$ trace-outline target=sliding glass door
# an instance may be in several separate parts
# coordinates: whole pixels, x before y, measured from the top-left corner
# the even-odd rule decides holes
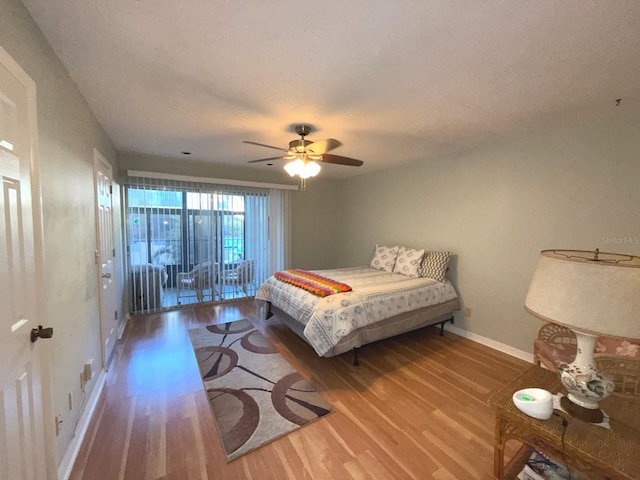
[[[269,190],[249,189],[226,192],[212,186],[174,183],[165,185],[159,181],[140,180],[127,185],[125,201],[128,227],[127,234],[131,308],[133,313],[155,311],[187,304],[226,300],[255,295],[257,288],[277,268],[269,235],[278,233],[269,231],[270,207]]]

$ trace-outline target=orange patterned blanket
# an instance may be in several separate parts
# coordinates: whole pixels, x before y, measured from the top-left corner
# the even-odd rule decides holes
[[[352,290],[350,286],[336,281],[309,271],[297,269],[286,270],[286,271],[277,272],[273,275],[280,281],[294,285],[320,297],[325,297],[333,294],[347,292]]]

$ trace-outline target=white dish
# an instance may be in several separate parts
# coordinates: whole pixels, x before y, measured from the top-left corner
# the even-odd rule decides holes
[[[516,407],[524,413],[537,419],[546,420],[550,418],[553,412],[553,398],[550,392],[546,390],[538,388],[527,388],[518,391],[513,394],[513,401]]]

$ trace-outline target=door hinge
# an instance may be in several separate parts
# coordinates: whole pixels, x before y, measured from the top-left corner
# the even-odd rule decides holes
[[[109,193],[112,194],[113,194],[113,186],[111,185],[109,185]]]
[[[112,255],[113,253],[113,258],[117,257],[116,256],[116,251],[114,247],[113,251]]]
[[[95,250],[94,253],[95,259],[95,263],[96,265],[100,263],[100,254],[98,250]]]
[[[117,320],[118,318],[118,313],[117,311],[118,310],[114,311],[114,320]]]

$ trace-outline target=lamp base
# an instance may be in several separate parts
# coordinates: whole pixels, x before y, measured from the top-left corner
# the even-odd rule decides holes
[[[599,423],[595,414],[587,412],[599,411],[599,402],[614,393],[615,385],[610,378],[595,368],[594,353],[597,335],[572,329],[577,339],[577,353],[575,359],[572,363],[559,365],[557,371],[561,382],[566,389],[571,410],[576,413],[572,415],[590,422]],[[577,407],[581,409],[582,414],[576,412]],[[598,418],[603,418],[601,413]]]
[[[563,410],[570,414],[574,418],[590,423],[602,423],[604,419],[604,415],[601,409],[591,409],[580,406],[574,403],[565,396],[562,396],[560,400],[560,404]]]

